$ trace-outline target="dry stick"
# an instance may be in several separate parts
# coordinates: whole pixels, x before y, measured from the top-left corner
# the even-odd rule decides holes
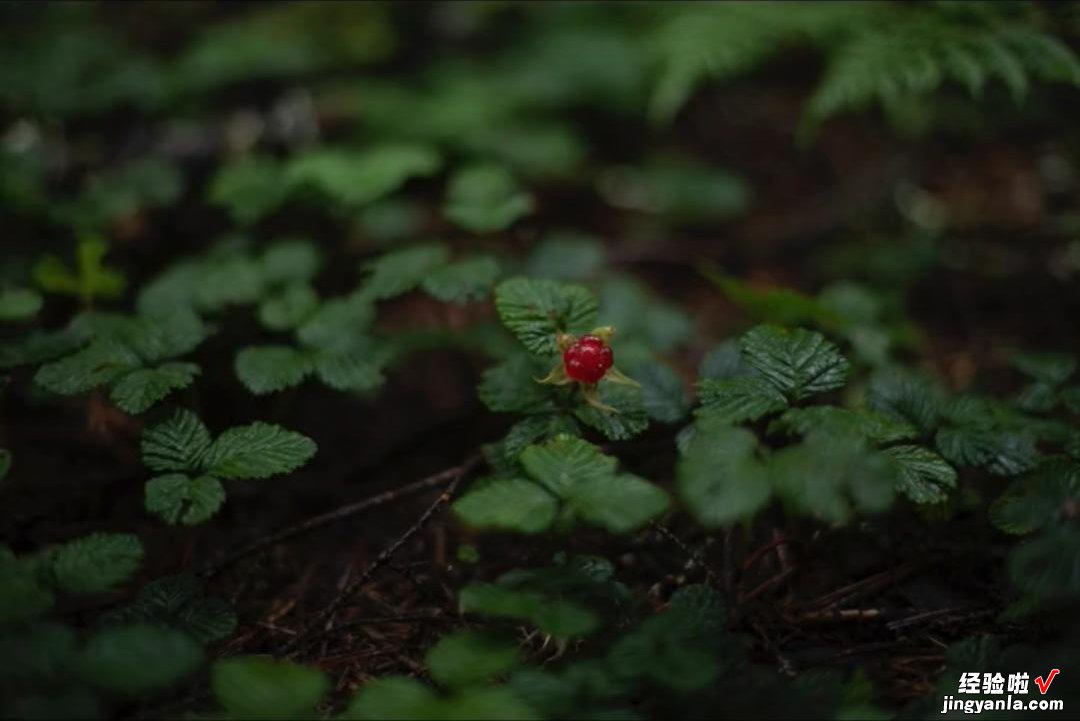
[[[357,515],[370,509],[392,503],[400,499],[444,484],[467,473],[479,460],[479,456],[475,455],[458,465],[409,484],[361,500],[313,517],[252,542],[218,562],[210,565],[201,572],[202,577],[208,579],[216,575],[226,568],[243,559],[302,534],[321,528],[341,520]]]
[[[699,566],[705,570],[707,581],[711,582],[715,575],[713,570],[703,557],[694,549],[690,547],[670,529],[666,526],[656,521],[650,523],[651,527],[675,545],[688,557],[692,564]]]
[[[316,615],[314,621],[283,648],[284,652],[288,653],[314,628],[325,621],[324,629],[311,640],[316,640],[330,630],[333,617],[347,599],[372,578],[376,572],[388,563],[399,550],[424,528],[437,511],[452,498],[458,486],[469,472],[479,461],[479,456],[475,456],[456,468],[448,487],[425,511],[416,522],[389,546],[385,548],[358,578],[348,584],[333,600],[330,605]]]

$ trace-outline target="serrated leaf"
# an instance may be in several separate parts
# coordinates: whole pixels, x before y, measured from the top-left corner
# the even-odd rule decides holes
[[[462,304],[485,298],[494,284],[500,272],[498,262],[491,256],[480,256],[454,262],[435,269],[423,277],[421,285],[428,294],[441,301]]]
[[[919,434],[915,427],[905,421],[873,411],[860,411],[826,405],[789,409],[769,425],[769,433],[778,431],[805,436],[815,431],[846,437],[854,435],[859,436],[874,444],[882,444],[915,438]]]
[[[380,386],[385,379],[381,368],[388,358],[385,349],[380,349],[370,342],[356,342],[350,346],[319,351],[313,358],[315,373],[322,382],[332,388],[342,391],[363,392],[370,391]]]
[[[296,239],[291,240],[280,240],[268,247],[259,260],[260,272],[264,283],[272,286],[287,284],[294,286],[302,286],[318,272],[320,257],[318,249],[311,241]]]
[[[217,173],[209,185],[208,198],[213,204],[225,207],[229,212],[234,222],[240,225],[247,225],[258,220],[281,204],[288,195],[288,188],[282,179],[281,164],[273,158],[254,155],[242,158],[224,165]]]
[[[372,202],[395,191],[411,178],[433,175],[442,164],[439,156],[432,148],[416,145],[389,144],[359,151],[340,148],[316,149],[296,156],[288,162],[284,175],[285,181],[292,189],[307,186],[316,188],[343,205],[355,207]]]
[[[601,527],[613,533],[622,534],[632,533],[668,510],[669,502],[667,494],[654,485],[632,474],[621,474],[589,478],[570,487],[568,502],[575,514],[588,523]]]
[[[595,613],[583,605],[565,597],[544,594],[538,591],[510,588],[504,585],[484,583],[467,585],[459,595],[459,606],[463,612],[470,612],[492,617],[516,619],[529,622],[544,632],[560,638],[586,635],[597,628],[600,620]]]
[[[600,402],[617,410],[613,412],[600,409],[581,401],[574,410],[575,417],[584,424],[600,431],[607,439],[615,441],[628,440],[643,432],[649,426],[649,419],[645,408],[642,389],[635,387],[602,380],[597,386]]]
[[[769,477],[764,466],[755,457],[757,442],[752,432],[720,422],[703,419],[694,424],[694,435],[679,460],[676,469],[679,491],[688,509],[700,523],[708,527],[722,526],[750,518],[767,503],[771,495]]]
[[[207,644],[222,640],[231,635],[237,626],[237,617],[231,605],[223,599],[211,597],[197,599],[181,608],[173,621],[176,626],[190,635],[202,644]]]
[[[875,372],[870,381],[867,392],[867,403],[870,409],[874,410],[910,423],[923,434],[932,433],[939,423],[944,401],[939,388],[922,376],[899,368],[889,368]]]
[[[994,474],[1008,476],[1021,474],[1034,467],[1040,457],[1033,438],[1024,433],[980,427],[952,427],[939,430],[935,438],[937,448],[946,459],[959,466],[982,466]]]
[[[586,332],[592,328],[597,318],[597,301],[585,287],[576,285],[518,277],[504,281],[497,286],[495,293],[496,308],[503,323],[523,344],[533,354],[544,356],[554,356],[558,351],[555,335],[559,332],[577,334]]]
[[[1045,601],[1064,599],[1075,599],[1080,591],[1080,529],[1074,523],[1054,527],[1023,542],[1011,554],[1007,563],[1009,576],[1017,587]]]
[[[449,181],[444,209],[448,218],[458,226],[477,233],[485,233],[505,229],[521,217],[531,212],[534,206],[533,198],[519,189],[511,174],[502,167],[491,165],[478,165],[465,168],[454,174]]]
[[[55,584],[60,589],[71,594],[92,594],[105,592],[129,579],[139,567],[144,555],[143,548],[137,537],[129,534],[95,533],[67,542],[52,553],[50,567]]]
[[[948,499],[950,491],[956,488],[957,476],[955,469],[936,453],[920,446],[912,445],[901,445],[884,449],[882,453],[894,461],[898,465],[897,490],[913,502],[922,504],[933,503],[943,503]]]
[[[35,382],[43,388],[61,395],[72,395],[85,392],[104,384],[110,383],[127,373],[142,366],[142,360],[127,346],[114,339],[108,338],[99,338],[85,348],[60,360],[42,366],[34,376]]]
[[[1064,459],[1055,459],[1044,464],[1032,473],[1013,481],[1004,493],[989,507],[989,517],[993,524],[1003,531],[1013,534],[1028,534],[1058,521],[1071,505],[1080,504],[1080,464]]]
[[[796,400],[842,387],[846,382],[849,366],[835,345],[825,339],[821,334],[799,328],[788,330],[771,326],[759,326],[745,333],[740,340],[740,348],[747,363],[789,398]]]
[[[442,701],[432,689],[413,678],[392,676],[377,679],[365,684],[355,695],[342,715],[343,719],[362,721],[374,721],[380,719],[399,719],[403,720],[429,718],[433,719],[443,717]]]
[[[467,631],[462,631],[445,636],[427,652],[425,659],[431,676],[436,682],[449,687],[460,687],[485,682],[516,667],[520,662],[517,640],[496,634]]]
[[[571,231],[569,232],[556,232],[544,238],[534,249],[529,257],[527,273],[530,277],[564,281],[582,281],[595,276],[603,267],[605,260],[605,251],[602,243],[596,238]]]
[[[258,309],[259,319],[263,326],[272,330],[287,330],[295,328],[312,316],[319,306],[319,300],[314,290],[305,283],[292,283],[277,293],[263,300]]]
[[[664,423],[675,423],[686,417],[689,409],[689,403],[683,383],[677,373],[668,366],[657,363],[644,363],[634,369],[633,376],[641,385],[641,393],[642,403],[649,418]]]
[[[137,414],[142,413],[174,391],[190,386],[201,371],[198,365],[190,363],[167,363],[158,367],[132,371],[115,382],[111,388],[110,397],[114,403],[129,414]]]
[[[469,491],[452,505],[454,512],[465,524],[480,529],[493,529],[529,534],[540,533],[548,529],[555,518],[559,505],[552,495],[534,482],[522,479],[495,479],[478,485],[475,489]]]
[[[187,471],[201,467],[204,456],[211,444],[210,432],[199,418],[192,412],[186,409],[178,409],[174,415],[167,421],[147,429],[143,435],[141,445],[143,462],[150,469],[156,471]]]
[[[34,564],[16,558],[6,546],[0,544],[0,624],[5,625],[26,622],[44,615],[52,606],[54,601],[53,593],[44,583]]]
[[[737,423],[756,420],[764,416],[785,409],[788,404],[787,398],[768,380],[761,377],[752,376],[727,378],[722,380],[703,380],[698,384],[701,407],[698,413],[722,422]]]
[[[107,242],[96,237],[84,237],[79,242],[76,248],[75,266],[73,270],[60,259],[54,256],[46,256],[34,267],[33,274],[39,286],[48,292],[78,296],[86,301],[96,297],[118,297],[126,285],[126,280],[123,274],[102,262],[109,249]]]
[[[366,329],[374,318],[374,309],[367,299],[358,294],[352,295],[325,301],[315,313],[297,330],[297,336],[303,345],[319,348],[332,348],[350,344],[358,334]]]
[[[262,718],[283,719],[314,716],[315,707],[331,687],[326,675],[319,670],[288,662],[257,656],[241,656],[218,660],[211,668],[210,687],[218,701],[230,716],[242,718]]]
[[[1058,389],[1051,384],[1039,381],[1025,386],[1016,398],[1017,405],[1023,410],[1035,413],[1041,413],[1053,410],[1059,401]]]
[[[0,292],[0,322],[18,321],[33,317],[38,313],[43,303],[41,296],[32,290],[19,288],[2,288]]]
[[[516,464],[521,451],[531,444],[543,442],[562,434],[574,436],[580,435],[580,430],[578,425],[572,417],[564,415],[539,415],[526,418],[513,425],[500,445],[505,462],[511,465]]]
[[[524,354],[519,353],[484,371],[477,390],[479,399],[493,412],[520,413],[543,413],[557,410],[552,387],[536,382],[550,370],[550,364]]]
[[[193,479],[183,474],[169,474],[156,477],[147,482],[145,494],[145,507],[147,511],[174,525],[181,522],[187,525],[195,525],[203,522],[215,515],[225,500],[225,490],[217,479],[211,476],[200,476]]]
[[[217,438],[206,452],[202,465],[210,475],[224,479],[260,479],[291,472],[302,466],[316,454],[317,446],[310,438],[276,425],[258,422],[252,424],[228,429]]]
[[[165,689],[193,673],[201,665],[203,658],[201,649],[195,640],[183,632],[158,625],[140,623],[120,626],[106,626],[91,636],[81,654],[79,661],[79,668],[83,676],[96,686],[125,696],[135,696]]]
[[[7,683],[32,684],[46,684],[61,680],[71,667],[77,652],[77,639],[74,630],[68,626],[50,622],[41,622],[19,628],[5,630],[0,636],[0,675]]]
[[[698,370],[698,376],[700,380],[713,379],[718,380],[749,375],[753,372],[746,364],[742,356],[737,339],[730,339],[711,348],[701,360]]]
[[[1060,384],[1069,379],[1077,369],[1077,359],[1073,356],[1067,354],[1053,353],[1021,353],[1013,356],[1010,361],[1016,369],[1037,381],[1053,386]]]
[[[845,524],[857,513],[876,513],[886,510],[894,499],[897,472],[895,463],[865,447],[858,437],[836,437],[822,432],[809,435],[801,444],[783,449],[770,459],[768,467],[774,490],[790,511],[816,517],[830,523]]]
[[[594,445],[576,437],[560,436],[542,445],[531,445],[520,454],[520,462],[528,474],[557,498],[565,499],[569,497],[573,488],[578,485],[608,477],[614,474],[617,463],[616,459],[605,455]]]
[[[159,311],[136,318],[126,324],[120,338],[147,363],[154,363],[186,354],[192,351],[209,336],[210,330],[204,323],[201,318],[189,309],[181,308],[168,311]]]
[[[289,346],[258,346],[243,349],[236,355],[235,368],[237,376],[247,389],[256,394],[261,395],[279,391],[299,385],[312,370],[312,363],[306,353]]]
[[[443,244],[423,244],[388,253],[363,265],[363,271],[368,274],[362,291],[365,296],[380,300],[388,299],[400,295],[417,287],[432,273],[446,264],[449,258],[449,249]]]

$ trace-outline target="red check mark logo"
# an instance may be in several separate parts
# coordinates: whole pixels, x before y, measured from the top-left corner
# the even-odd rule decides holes
[[[1044,681],[1042,675],[1033,680],[1038,687],[1041,694],[1045,695],[1049,687],[1055,678],[1060,672],[1060,670],[1055,668],[1051,670]]]

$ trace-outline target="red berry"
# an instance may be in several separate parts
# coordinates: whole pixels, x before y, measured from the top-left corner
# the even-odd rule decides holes
[[[613,365],[613,354],[611,348],[600,338],[590,335],[585,335],[573,343],[563,354],[563,360],[566,373],[570,379],[587,383],[597,383]]]

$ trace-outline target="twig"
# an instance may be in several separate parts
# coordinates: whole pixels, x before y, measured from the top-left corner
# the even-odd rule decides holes
[[[479,455],[470,458],[463,463],[414,482],[338,508],[332,511],[318,515],[259,539],[245,546],[216,563],[208,565],[200,574],[203,578],[210,579],[226,568],[243,559],[302,534],[319,529],[344,519],[349,518],[374,508],[392,503],[400,499],[450,482],[472,469],[479,460]]]
[[[922,562],[909,562],[878,573],[828,593],[818,598],[803,604],[803,608],[808,611],[815,610],[828,610],[836,608],[843,604],[865,597],[882,589],[908,576],[921,566]]]
[[[391,544],[383,550],[359,577],[352,581],[340,592],[325,609],[318,613],[312,622],[305,630],[286,645],[283,650],[287,652],[293,650],[301,638],[307,637],[311,630],[322,624],[324,629],[315,636],[315,640],[330,630],[333,618],[344,602],[366,583],[384,566],[392,559],[397,552],[425,527],[438,510],[452,498],[457,488],[474,466],[479,463],[480,457],[474,456],[456,468],[450,478],[449,485],[443,492],[425,511],[416,522]]]
[[[756,587],[738,599],[738,604],[746,603],[761,595],[767,591],[779,585],[796,571],[796,567],[791,567],[764,581]]]
[[[661,535],[678,547],[688,558],[691,562],[691,566],[695,565],[703,568],[706,574],[706,578],[710,583],[714,578],[715,574],[712,568],[702,556],[694,549],[690,547],[672,531],[664,525],[658,522],[651,522],[651,527]]]

